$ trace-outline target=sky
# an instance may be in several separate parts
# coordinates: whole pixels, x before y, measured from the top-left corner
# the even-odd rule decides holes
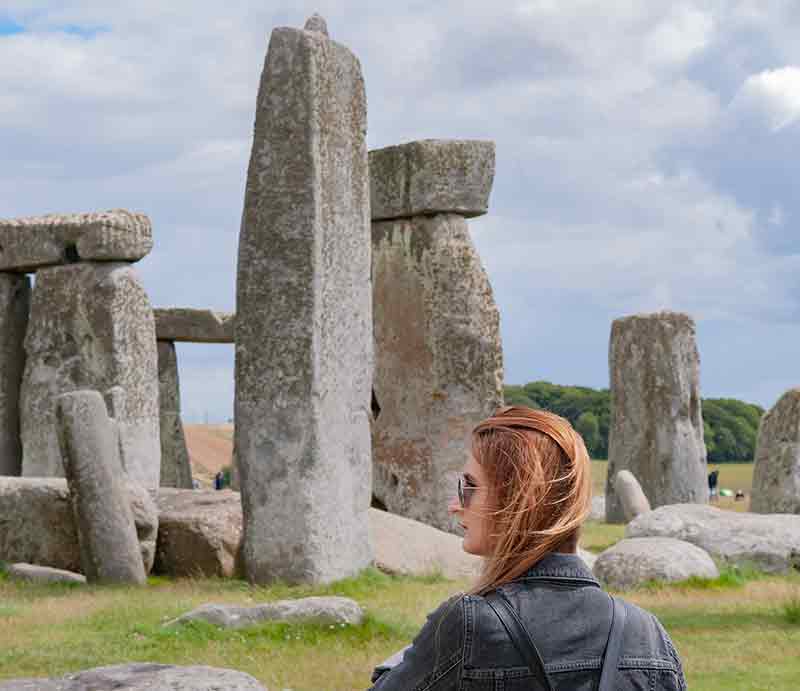
[[[794,178],[800,174],[800,1],[533,0],[521,2],[231,1],[225,3],[141,0],[134,2],[5,0],[0,7],[0,218],[124,208],[148,214],[153,224],[155,249],[137,265],[153,305],[235,310],[236,253],[258,85],[272,28],[301,25],[316,10],[326,18],[331,38],[347,45],[361,60],[367,89],[369,149],[425,138],[476,138],[496,141],[497,169],[488,215],[470,221],[471,234],[490,277],[500,312],[507,384],[537,381],[608,387],[608,339],[614,318],[665,309],[688,312],[696,320],[703,397],[738,397],[770,408],[785,389],[800,385],[800,237],[794,229],[800,209]],[[233,346],[178,345],[185,421],[223,421],[233,414]]]

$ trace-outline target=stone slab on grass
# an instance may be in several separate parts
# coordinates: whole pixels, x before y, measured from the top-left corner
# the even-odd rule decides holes
[[[149,253],[153,246],[151,222],[146,215],[121,209],[114,209],[110,211],[66,214],[56,214],[10,219],[0,219],[0,271],[30,272],[42,267],[76,262],[83,260],[108,261],[138,261]]]
[[[373,221],[452,212],[467,218],[486,214],[495,171],[495,142],[474,140],[440,140],[428,139],[369,151],[371,215]]]
[[[363,619],[363,611],[357,602],[349,598],[334,597],[312,597],[290,600],[284,600],[247,607],[234,605],[216,604],[207,604],[197,608],[165,624],[169,626],[200,620],[228,629],[237,629],[272,621],[276,621],[303,624],[315,624],[324,626],[359,625]]]
[[[230,577],[238,574],[243,519],[239,492],[204,490],[187,490],[168,488],[160,488],[156,500],[159,512],[159,532],[154,569],[156,573],[174,576],[207,576]]]
[[[6,573],[9,580],[21,581],[35,583],[72,583],[85,584],[88,580],[81,574],[61,569],[23,563],[17,563],[9,566]]]
[[[648,513],[639,516],[626,526],[625,534],[627,538],[640,537],[669,537],[689,542],[707,551],[711,556],[733,564],[742,565],[751,564],[769,573],[781,573],[800,568],[800,515],[740,513],[722,510],[712,506],[692,504],[679,504],[660,507]]]
[[[50,679],[23,679],[0,682],[0,691],[96,691],[115,689],[130,691],[267,691],[254,677],[239,671],[203,666],[179,666],[149,663],[129,663],[120,665],[101,667]]]
[[[649,581],[672,582],[683,581],[691,577],[697,577],[713,579],[720,575],[712,557],[704,550],[690,543],[670,538],[649,537],[624,539],[599,555],[593,568],[594,575],[609,587],[621,590],[629,589],[643,584]]]
[[[183,342],[233,344],[235,335],[234,331],[235,317],[234,313],[202,309],[178,308],[155,308],[154,312],[156,327],[156,336],[158,340]]]

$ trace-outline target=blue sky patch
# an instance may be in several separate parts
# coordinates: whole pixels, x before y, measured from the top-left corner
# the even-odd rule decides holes
[[[17,34],[26,31],[23,25],[18,24],[9,18],[0,15],[0,37]]]

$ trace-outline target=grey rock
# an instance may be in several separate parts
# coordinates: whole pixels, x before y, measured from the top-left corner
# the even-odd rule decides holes
[[[605,495],[596,495],[592,497],[591,510],[589,517],[590,520],[605,522],[606,509],[605,506]]]
[[[235,313],[199,309],[181,308],[155,308],[154,312],[156,335],[157,339],[166,341],[183,342],[233,344],[235,336]]]
[[[126,492],[116,432],[108,417],[104,400],[98,391],[76,391],[59,395],[56,400],[56,414],[60,445],[78,533],[82,570],[89,582],[141,584],[145,582],[146,575],[141,556],[134,518]]]
[[[159,512],[159,533],[154,572],[174,576],[204,576],[231,577],[237,575],[240,567],[240,553],[242,533],[242,510],[239,492],[205,490],[188,490],[160,488],[156,500]]]
[[[9,566],[6,572],[9,580],[21,581],[35,583],[71,583],[84,584],[87,582],[85,576],[74,572],[44,566],[21,563],[17,563]]]
[[[275,621],[308,624],[315,624],[325,626],[356,625],[361,624],[364,614],[358,603],[347,597],[311,597],[289,600],[284,600],[247,607],[221,604],[205,604],[165,624],[171,626],[197,620],[202,620],[227,629],[238,629],[270,621]]]
[[[735,565],[753,564],[767,572],[777,573],[800,569],[800,516],[788,514],[773,514],[769,515],[724,511],[708,505],[682,504],[661,507],[640,516],[626,526],[625,537],[669,537],[690,542],[707,551],[711,556]]]
[[[593,570],[597,560],[597,556],[593,553],[583,549],[579,547],[577,551],[578,556],[583,560],[590,570]]]
[[[611,413],[609,437],[609,461],[606,488],[606,516],[609,523],[624,522],[624,513],[612,480],[620,470],[630,470],[638,480],[652,507],[685,502],[705,504],[708,498],[707,471],[699,386],[699,357],[696,346],[694,321],[687,315],[671,311],[616,319],[612,325],[609,354]]]
[[[40,216],[0,220],[0,270],[29,272],[43,267],[71,263],[81,260],[110,261],[137,261],[149,253],[153,245],[151,223],[146,215],[121,209],[114,209],[109,211],[71,214],[51,214]]]
[[[78,389],[95,389],[106,395],[111,413],[119,430],[121,458],[128,476],[145,486],[156,488],[159,484],[161,451],[160,447],[157,358],[155,332],[151,305],[132,265],[113,263],[81,263],[44,269],[38,271],[32,299],[31,314],[25,342],[26,362],[20,394],[21,434],[23,449],[22,475],[30,477],[63,476],[63,466],[54,423],[54,400],[58,394]]]
[[[253,145],[248,173],[239,247],[237,279],[235,441],[244,513],[243,557],[248,580],[259,584],[278,578],[291,582],[326,582],[355,574],[372,561],[366,516],[371,500],[369,411],[372,374],[372,340],[369,226],[369,186],[366,143],[366,101],[360,63],[349,50],[318,32],[283,28],[273,30],[259,89]]]
[[[639,515],[647,512],[651,510],[650,504],[635,476],[629,470],[621,470],[616,475],[614,482],[614,486],[617,497],[622,506],[625,521],[629,522]]]
[[[677,539],[661,537],[626,538],[600,554],[593,568],[594,575],[608,587],[621,590],[629,589],[651,581],[672,582],[683,581],[693,577],[713,579],[719,576],[717,567],[710,555],[704,550],[690,543]]]
[[[174,342],[169,341],[157,341],[158,362],[161,460],[160,471],[160,486],[191,489],[193,485],[192,480],[192,471],[181,418],[180,405],[180,391],[177,358]]]
[[[314,13],[306,22],[304,26],[304,30],[318,32],[328,37],[329,35],[326,21],[319,13]]]
[[[371,217],[373,221],[441,213],[454,213],[468,218],[486,214],[495,171],[495,142],[474,140],[423,140],[369,151],[371,203]]]
[[[9,563],[24,562],[77,572],[81,572],[80,548],[67,485],[65,479],[0,477],[0,560]],[[136,527],[143,564],[148,572],[152,567],[155,554],[158,528],[158,515],[154,503],[145,490],[134,482],[126,485]]]
[[[179,666],[149,663],[130,663],[121,665],[108,666],[66,675],[56,679],[22,679],[0,682],[0,691],[100,691],[108,689],[123,689],[127,691],[226,691],[268,691],[253,676],[233,670],[201,666]]]
[[[762,417],[759,427],[754,458],[753,483],[750,504],[751,511],[758,513],[787,513],[800,514],[800,388],[793,388],[783,394],[776,404]]]
[[[372,223],[373,308],[376,368],[373,384],[377,416],[372,425],[373,447],[373,493],[390,511],[445,530],[458,532],[455,521],[448,515],[447,504],[455,490],[457,477],[463,466],[472,428],[502,404],[503,365],[498,312],[487,275],[470,238],[466,221],[458,215],[445,215]]]
[[[23,344],[28,322],[30,303],[30,279],[23,275],[0,273],[0,476],[17,476],[21,474],[22,460],[22,450],[20,438],[19,393],[25,359]]]

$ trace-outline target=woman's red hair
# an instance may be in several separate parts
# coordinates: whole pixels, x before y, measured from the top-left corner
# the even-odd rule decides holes
[[[474,429],[472,436],[472,455],[484,470],[488,480],[492,507],[489,513],[492,554],[486,558],[481,576],[470,592],[483,594],[522,575],[548,553],[554,551],[575,551],[581,526],[590,512],[591,498],[591,473],[590,460],[583,440],[566,419],[552,413],[520,406],[508,406],[498,410]]]

